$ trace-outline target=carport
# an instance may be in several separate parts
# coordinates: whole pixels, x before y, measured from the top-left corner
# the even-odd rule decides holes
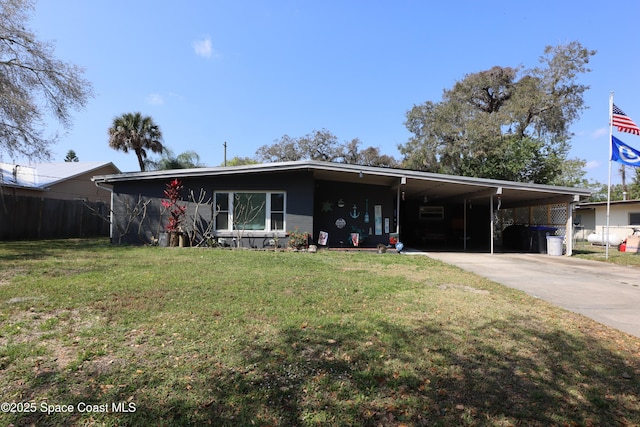
[[[446,175],[407,170],[316,162],[304,162],[311,168],[317,180],[323,180],[386,186],[392,189],[395,196],[395,212],[394,225],[401,241],[410,246],[431,249],[474,251],[495,253],[496,243],[501,241],[501,233],[506,227],[514,225],[547,227],[556,229],[557,235],[573,236],[573,212],[575,204],[589,197],[590,191],[585,189]],[[566,255],[572,255],[572,238],[566,240]]]

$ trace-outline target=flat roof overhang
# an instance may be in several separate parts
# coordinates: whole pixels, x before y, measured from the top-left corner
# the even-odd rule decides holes
[[[503,208],[508,208],[575,202],[590,196],[590,191],[582,189],[550,186],[533,185],[510,182],[479,180],[474,178],[452,177],[444,175],[428,176],[416,176],[412,173],[391,176],[387,175],[372,175],[363,169],[361,178],[359,172],[354,172],[315,170],[314,177],[319,180],[358,183],[385,186],[405,192],[405,196],[410,199],[428,199],[430,204],[435,203],[462,203],[466,200],[474,200],[475,204],[489,203],[490,196],[501,197]]]
[[[97,176],[92,179],[98,183],[111,184],[118,182],[176,178],[228,176],[240,174],[283,173],[294,171],[308,171],[318,180],[356,183],[385,186],[395,190],[404,191],[407,198],[422,198],[427,197],[430,203],[461,203],[465,200],[471,200],[482,205],[484,199],[488,205],[491,196],[501,197],[502,209],[507,208],[573,202],[577,202],[590,196],[591,192],[586,189],[535,184],[438,174],[407,170],[313,161],[298,161],[293,162],[272,163],[226,167],[171,170],[167,171],[136,172]]]

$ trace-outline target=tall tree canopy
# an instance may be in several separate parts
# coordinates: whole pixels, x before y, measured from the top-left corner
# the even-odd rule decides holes
[[[640,200],[640,168],[629,168],[633,170],[631,177],[631,182],[624,182],[620,184],[612,184],[610,188],[612,201],[617,200]],[[589,200],[593,202],[606,201],[608,198],[609,187],[607,183],[593,182],[587,186],[592,189],[592,194]],[[627,179],[629,178],[628,171],[626,171]],[[620,170],[621,174],[623,171],[622,166]]]
[[[245,165],[256,164],[259,162],[255,159],[250,157],[234,156],[234,157],[219,165],[222,166],[238,166]]]
[[[141,171],[145,171],[145,161],[148,155],[147,152],[159,153],[163,153],[162,134],[159,127],[150,116],[144,116],[139,112],[134,113],[126,113],[113,119],[112,126],[108,129],[109,139],[109,146],[114,149],[124,151],[122,152],[134,151],[137,157]]]
[[[37,40],[36,36],[27,27],[29,16],[34,7],[34,0],[0,0],[0,152],[7,152],[12,158],[21,155],[31,158],[46,159],[50,157],[50,146],[56,142],[57,136],[45,136],[43,132],[47,116],[52,115],[65,129],[71,126],[71,110],[84,107],[92,95],[92,85],[82,77],[84,71],[77,66],[55,59],[53,52],[53,45],[47,42]]]
[[[415,106],[407,113],[405,125],[413,135],[408,142],[398,147],[403,157],[403,167],[433,172],[536,183],[556,183],[566,169],[563,164],[567,159],[571,134],[568,127],[579,118],[580,112],[584,109],[583,94],[589,87],[578,82],[578,76],[589,71],[587,64],[595,51],[585,49],[578,41],[562,45],[546,47],[539,66],[529,70],[497,66],[485,71],[467,75],[451,89],[444,91],[442,101],[438,103],[429,101]]]
[[[315,130],[311,133],[301,137],[295,138],[285,135],[272,145],[266,145],[259,147],[256,153],[256,157],[259,161],[274,162],[306,160],[313,160],[373,166],[392,167],[396,166],[397,162],[392,156],[382,155],[378,147],[370,147],[360,150],[361,141],[357,138],[345,143],[340,143],[337,136],[324,129],[319,131]]]

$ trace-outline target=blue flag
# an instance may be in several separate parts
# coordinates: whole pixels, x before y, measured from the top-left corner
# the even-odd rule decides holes
[[[613,135],[611,143],[612,143],[611,160],[630,166],[635,167],[640,167],[640,151],[637,150],[624,143],[618,139]]]

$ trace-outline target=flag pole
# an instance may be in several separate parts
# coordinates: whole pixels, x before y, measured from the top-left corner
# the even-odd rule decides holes
[[[611,187],[612,163],[612,141],[613,123],[612,125],[613,117],[613,99],[614,93],[613,90],[610,94],[609,103],[609,121],[610,125],[609,140],[609,155],[608,178],[607,204],[606,215],[605,259],[609,260],[608,259],[609,255],[609,249],[610,243],[609,239],[610,215]]]

